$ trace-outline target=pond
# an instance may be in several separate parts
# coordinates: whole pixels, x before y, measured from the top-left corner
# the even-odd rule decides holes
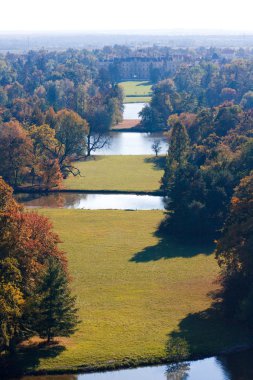
[[[131,120],[140,119],[139,114],[139,113],[147,103],[125,103],[124,106],[123,119],[126,120]]]
[[[45,195],[22,193],[15,195],[16,199],[26,207],[33,208],[41,207],[42,208],[57,208],[80,209],[87,209],[96,210],[100,209],[137,210],[164,210],[163,197],[158,196],[129,194],[101,194],[73,193],[69,193],[57,193]]]
[[[214,357],[196,361],[175,365],[147,367],[100,373],[74,375],[23,377],[22,380],[141,380],[223,380],[253,380],[253,367],[252,363],[253,351],[245,351],[247,352],[238,353],[225,356]]]
[[[153,155],[152,144],[156,141],[160,141],[161,149],[159,154],[166,154],[168,150],[168,144],[166,136],[161,133],[149,133],[127,132],[109,132],[110,140],[109,145],[95,152],[95,155]]]

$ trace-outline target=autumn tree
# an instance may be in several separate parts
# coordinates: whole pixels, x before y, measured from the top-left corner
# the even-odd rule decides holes
[[[55,136],[55,130],[51,128],[46,124],[39,126],[32,126],[29,130],[29,134],[33,144],[33,161],[32,165],[31,176],[32,186],[37,182],[39,186],[44,188],[49,189],[53,187],[60,187],[63,179],[59,162],[61,158],[64,153],[64,150],[59,142]],[[66,162],[62,161],[62,165]]]
[[[1,334],[0,345],[2,349],[14,350],[17,343],[22,340],[39,332],[34,317],[39,314],[33,299],[37,299],[44,279],[48,279],[47,284],[56,295],[53,312],[55,316],[52,330],[54,337],[56,333],[68,336],[74,331],[75,323],[75,312],[74,303],[75,299],[71,297],[68,285],[69,280],[65,255],[58,247],[59,237],[52,229],[52,225],[46,217],[33,212],[26,212],[13,200],[12,190],[0,177],[0,328]],[[60,310],[55,314],[58,306]],[[51,267],[50,263],[56,263]],[[42,272],[45,277],[41,278]]]
[[[32,155],[32,142],[27,133],[18,122],[12,122],[1,124],[0,127],[0,175],[9,183],[15,187],[22,182],[26,175],[29,174]]]
[[[23,293],[21,289],[21,285],[22,279],[20,270],[18,268],[18,264],[16,260],[12,258],[7,258],[0,261],[0,349],[12,351],[15,351],[16,343],[21,335],[22,337],[22,329],[20,324],[25,302]]]
[[[220,279],[222,287],[221,296],[223,303],[225,315],[231,317],[246,321],[252,325],[253,311],[253,258],[252,254],[253,240],[253,172],[250,175],[245,177],[241,180],[240,184],[236,189],[231,202],[229,214],[222,232],[222,235],[217,244],[216,254],[216,258],[221,269],[221,275]]]

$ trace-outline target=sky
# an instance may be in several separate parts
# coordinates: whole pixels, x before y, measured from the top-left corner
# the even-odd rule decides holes
[[[253,33],[253,0],[167,0],[46,0],[0,0],[1,5],[0,22],[0,32],[21,31],[49,32],[53,31],[86,32],[123,32],[172,31],[207,31]]]

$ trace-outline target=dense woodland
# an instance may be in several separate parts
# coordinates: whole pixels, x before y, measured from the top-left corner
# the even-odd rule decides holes
[[[79,52],[68,51],[61,53],[31,52],[23,55],[9,54],[0,60],[0,159],[1,163],[0,174],[8,183],[15,187],[22,185],[38,186],[47,189],[61,184],[62,178],[66,177],[69,173],[78,174],[73,165],[73,161],[88,156],[106,143],[105,135],[111,126],[122,120],[123,104],[123,96],[120,87],[97,69],[93,63],[95,57],[86,51]]]
[[[173,114],[187,113],[198,113],[200,109],[215,107],[227,101],[241,106],[244,111],[252,108],[253,104],[253,62],[250,60],[237,60],[230,63],[216,63],[204,61],[196,65],[189,66],[183,65],[169,78],[163,80],[153,86],[153,96],[150,105],[146,106],[141,113],[142,119],[142,126],[148,130],[153,131],[166,129],[168,117]]]
[[[167,214],[159,228],[162,233],[183,239],[209,241],[218,238],[216,256],[221,269],[221,279],[222,291],[216,296],[226,315],[252,323],[252,271],[253,203],[252,179],[253,171],[253,147],[252,72],[253,66],[251,62],[239,61],[222,67],[208,66],[180,69],[173,79],[164,80],[154,87],[154,94],[150,105],[142,111],[142,123],[148,122],[151,114],[153,128],[168,130],[170,143],[165,170],[162,180],[162,186],[167,198]]]

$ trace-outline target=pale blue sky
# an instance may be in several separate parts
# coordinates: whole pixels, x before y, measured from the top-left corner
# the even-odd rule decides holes
[[[83,0],[1,0],[0,31],[107,31],[116,30],[121,31],[162,30],[180,29],[209,30],[223,30],[249,32],[253,32],[253,0],[182,0]]]

